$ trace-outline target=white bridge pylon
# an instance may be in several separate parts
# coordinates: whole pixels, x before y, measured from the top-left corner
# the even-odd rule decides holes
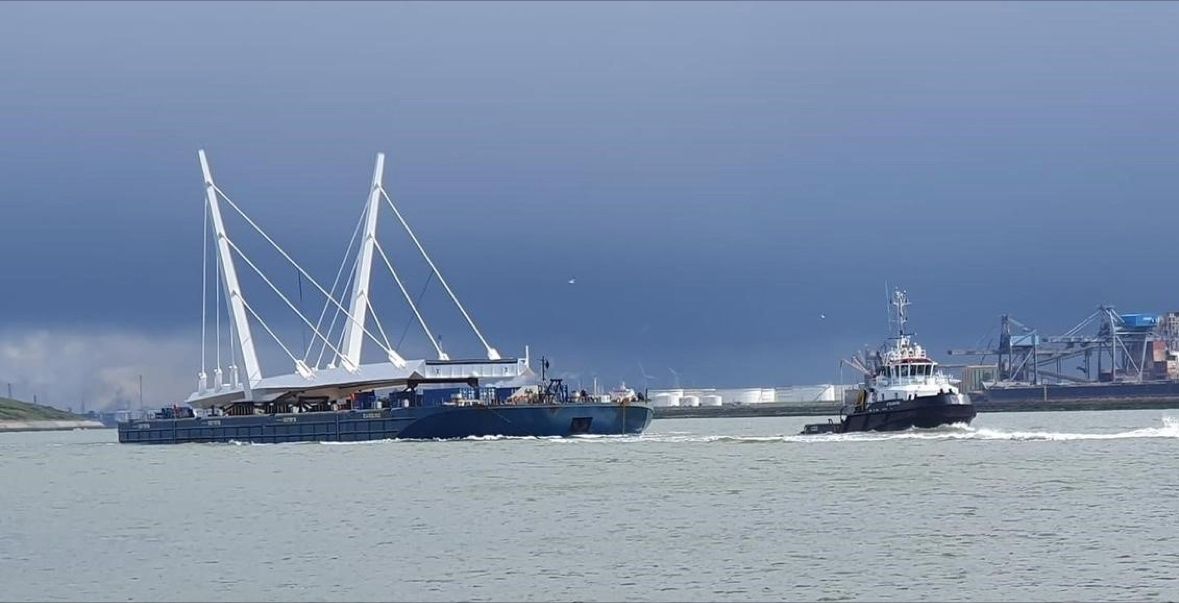
[[[383,187],[384,154],[378,154],[368,199],[330,290],[321,285],[231,199],[215,183],[204,150],[198,152],[202,170],[206,195],[204,258],[202,280],[202,337],[201,368],[196,396],[241,388],[247,400],[252,399],[251,390],[263,380],[252,336],[250,317],[274,340],[294,364],[294,372],[308,382],[315,382],[319,369],[342,369],[351,375],[361,371],[361,352],[366,338],[372,340],[382,351],[390,364],[400,369],[408,364],[390,343],[371,302],[372,262],[379,255],[435,350],[439,360],[449,360],[377,238],[377,226],[382,201],[391,209],[430,268],[431,274],[443,287],[483,346],[489,360],[500,360],[500,355],[486,340]],[[314,324],[273,282],[227,233],[221,210],[224,201],[288,263],[325,298],[324,306]],[[248,302],[241,288],[235,262],[242,260],[283,302],[311,332],[313,338],[297,356]],[[216,288],[212,303],[215,314],[215,365],[212,384],[207,373],[208,309],[208,247],[209,225],[215,240]],[[222,375],[220,305],[223,300],[230,314],[228,343],[230,383],[224,383]],[[351,301],[346,309],[339,299],[348,288],[349,281],[352,286]],[[350,256],[353,260],[350,274],[341,282],[341,276]],[[241,379],[236,365],[238,353],[245,370],[245,379]],[[370,313],[380,337],[367,328],[367,320]],[[351,256],[358,232],[363,232],[355,256]],[[325,330],[324,323],[330,308],[333,315]],[[318,353],[312,363],[311,356],[318,346]],[[339,335],[335,335],[337,322],[340,326]]]

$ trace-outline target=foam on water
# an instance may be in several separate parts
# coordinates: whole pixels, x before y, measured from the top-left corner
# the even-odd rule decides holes
[[[1162,417],[1162,425],[1117,432],[1093,432],[1011,431],[958,424],[932,429],[916,429],[897,432],[862,432],[843,434],[798,435],[794,434],[770,435],[715,435],[676,431],[638,435],[608,435],[582,434],[569,437],[551,436],[547,437],[525,436],[473,436],[457,440],[463,442],[506,442],[527,441],[564,444],[592,442],[657,443],[792,443],[815,444],[839,442],[869,442],[899,440],[964,440],[1051,441],[1112,440],[1138,438],[1164,438],[1179,439],[1179,417]],[[345,446],[419,442],[443,442],[455,440],[401,440],[386,439],[352,442],[317,442],[322,445]],[[227,445],[250,446],[270,446],[275,445],[232,440]],[[295,442],[290,444],[313,444],[316,442]]]
[[[861,432],[842,434],[751,436],[729,435],[705,435],[674,432],[663,434],[646,434],[634,440],[646,442],[699,442],[703,443],[722,442],[750,443],[785,442],[809,443],[854,442],[866,442],[896,440],[995,440],[1018,441],[1055,441],[1108,440],[1138,438],[1170,438],[1179,439],[1179,418],[1163,416],[1162,427],[1148,427],[1119,432],[1101,433],[1078,433],[1039,431],[1009,431],[987,428],[977,428],[961,424],[957,424],[934,429],[916,429],[897,432]]]

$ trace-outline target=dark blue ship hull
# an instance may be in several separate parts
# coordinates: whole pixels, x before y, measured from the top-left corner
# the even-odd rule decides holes
[[[957,423],[968,424],[976,417],[976,410],[968,396],[961,394],[939,394],[919,397],[906,401],[883,401],[870,404],[864,411],[851,413],[844,418],[844,432],[861,431],[898,431],[913,428],[931,428]]]
[[[550,405],[511,405],[429,406],[385,409],[295,413],[289,414],[147,419],[118,423],[119,442],[126,443],[161,444],[219,442],[249,442],[256,443],[360,441],[390,439],[447,439],[496,436],[525,437],[564,437],[580,435],[609,435],[640,434],[649,424],[653,415],[651,407],[640,405],[602,404],[554,404]]]
[[[975,417],[977,412],[969,396],[962,394],[938,394],[906,400],[890,400],[871,403],[865,408],[846,415],[840,423],[811,424],[804,427],[803,434],[859,432],[864,431],[898,431],[914,428],[931,428],[953,424],[969,424]]]

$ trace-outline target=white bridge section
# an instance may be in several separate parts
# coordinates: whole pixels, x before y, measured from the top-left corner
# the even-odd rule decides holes
[[[205,253],[202,280],[202,356],[197,390],[186,400],[194,406],[209,407],[240,401],[262,402],[301,396],[341,399],[357,391],[399,386],[426,380],[512,380],[529,373],[527,352],[524,359],[503,359],[482,334],[383,187],[384,154],[378,154],[367,203],[330,290],[322,286],[215,184],[204,150],[199,155],[206,193]],[[451,360],[441,347],[376,236],[381,202],[390,208],[430,268],[484,348],[487,360]],[[371,295],[372,262],[379,255],[436,352],[437,360],[406,360],[393,348],[373,307]],[[312,338],[298,356],[248,302],[237,276],[236,261],[240,259],[269,287],[311,332]],[[273,282],[228,234],[221,210],[223,201],[295,269],[301,281],[298,305]],[[252,336],[252,319],[286,354],[295,368],[292,373],[267,377],[262,374]],[[208,241],[210,220],[215,244],[216,291],[213,296],[215,357],[212,383],[207,372],[208,312]],[[314,324],[301,310],[303,281],[308,282],[326,301]],[[228,322],[229,382],[223,381],[220,303],[224,302],[232,319]],[[381,349],[386,362],[361,364],[361,353],[366,337]],[[349,276],[341,281],[357,232],[362,233]],[[352,295],[347,309],[336,296],[348,290],[350,280]],[[236,365],[239,355],[245,370],[244,380]],[[366,327],[371,314],[377,333]],[[325,327],[325,318],[330,309],[334,315]]]
[[[190,405],[207,408],[249,399],[260,403],[285,398],[326,396],[332,399],[342,399],[355,392],[404,386],[411,381],[434,379],[462,380],[474,378],[483,381],[508,381],[527,374],[527,359],[503,359],[498,361],[484,360],[461,360],[453,361],[409,360],[403,368],[390,363],[364,364],[352,372],[340,367],[317,371],[310,380],[296,373],[264,378],[253,384],[250,399],[241,387],[228,387],[219,391],[194,392],[187,400]]]

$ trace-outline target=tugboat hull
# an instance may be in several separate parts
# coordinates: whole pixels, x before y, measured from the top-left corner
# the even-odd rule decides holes
[[[633,404],[551,404],[547,405],[504,405],[434,406],[368,410],[317,412],[283,414],[140,420],[124,422],[118,425],[119,442],[127,443],[162,444],[208,442],[241,442],[262,443],[359,441],[389,439],[449,439],[502,436],[521,437],[564,437],[582,435],[609,435],[640,434],[649,425],[654,411],[648,406]]]
[[[811,424],[804,427],[803,434],[861,432],[866,431],[898,431],[914,428],[931,428],[953,424],[969,424],[977,414],[969,396],[962,394],[936,394],[928,396],[920,396],[910,400],[896,400],[871,403],[863,410],[847,414],[840,423]]]
[[[976,411],[968,396],[964,394],[938,394],[930,396],[924,396],[906,401],[887,401],[870,404],[865,411],[850,413],[843,421],[844,431],[898,431],[913,428],[931,428],[958,423],[969,424],[976,415]]]

